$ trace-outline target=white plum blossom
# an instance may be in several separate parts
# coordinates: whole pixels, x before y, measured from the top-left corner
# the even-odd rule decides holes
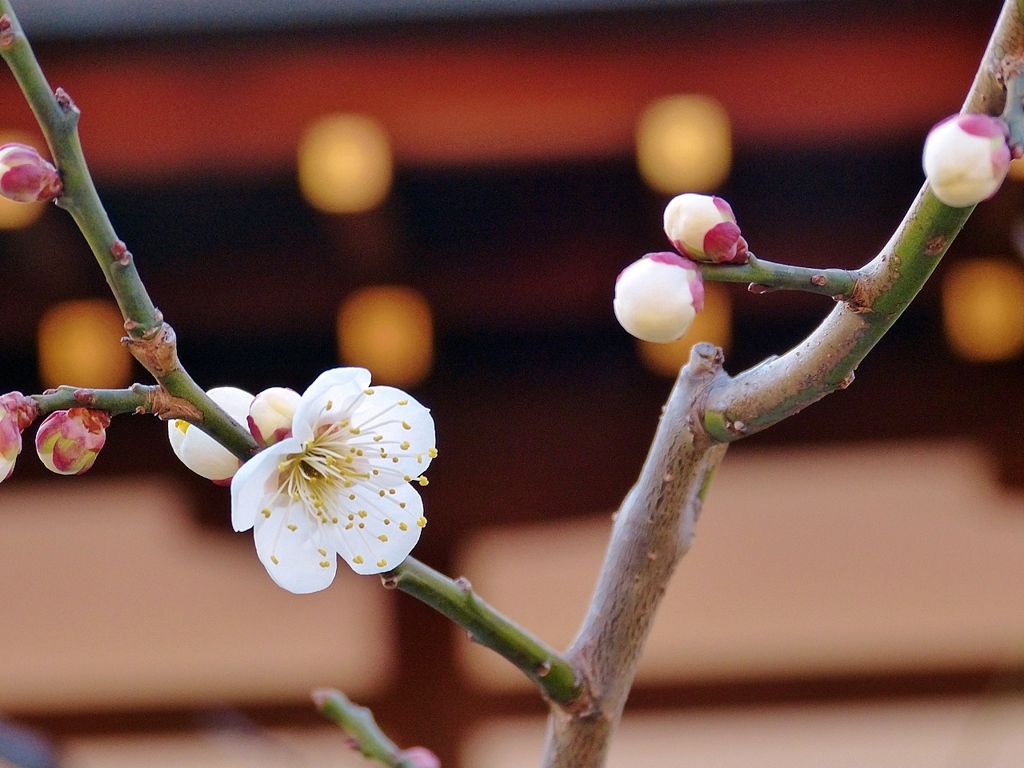
[[[302,395],[294,414],[291,436],[277,442],[245,463],[231,481],[232,521],[236,532],[253,528],[258,556],[275,582],[292,593],[309,593],[327,588],[335,577],[338,554],[359,574],[381,573],[395,568],[411,553],[426,522],[421,499],[413,484],[426,485],[425,470],[436,455],[434,425],[428,409],[399,389],[383,386],[370,387],[371,374],[363,368],[337,368],[321,374]]]
[[[1008,171],[1011,155],[1007,142],[1008,129],[1004,120],[986,115],[962,114],[950,117],[933,127],[925,141],[923,156],[923,166],[932,191],[940,201],[952,207],[969,207],[993,196],[1001,185]]]
[[[175,455],[192,471],[221,485],[227,485],[242,463],[237,457],[197,427],[184,420],[176,419],[168,421],[169,440]],[[206,392],[211,399],[236,421],[245,427],[253,395],[235,387],[217,387]]]
[[[680,338],[689,328],[698,312],[703,308],[704,292],[702,275],[697,265],[685,258],[669,251],[648,254],[625,268],[616,279],[613,309],[616,317],[625,330],[636,337],[649,342],[666,343]]]

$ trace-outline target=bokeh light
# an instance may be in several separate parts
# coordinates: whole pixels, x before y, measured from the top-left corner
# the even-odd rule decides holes
[[[954,263],[947,273],[942,285],[942,311],[946,337],[953,350],[962,357],[971,361],[988,362],[1014,358],[1024,351],[1024,268],[1010,260],[995,258],[975,258]]]
[[[115,388],[127,385],[131,381],[132,357],[120,341],[124,333],[123,318],[116,304],[111,301],[99,299],[64,301],[49,308],[40,321],[38,331],[38,359],[40,379],[45,386],[54,387],[62,384],[90,388]]]
[[[730,120],[725,108],[716,99],[701,95],[678,95],[662,99],[650,105],[641,116],[636,129],[636,150],[638,167],[645,181],[655,190],[666,194],[713,191],[725,181],[731,168],[732,150]]]
[[[377,207],[386,197],[391,187],[393,170],[391,149],[387,133],[379,123],[368,116],[357,114],[334,114],[320,119],[308,128],[298,147],[298,179],[301,191],[308,203],[317,209],[329,213],[361,213]]]

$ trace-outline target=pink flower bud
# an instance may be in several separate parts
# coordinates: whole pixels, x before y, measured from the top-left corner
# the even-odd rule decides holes
[[[933,127],[925,141],[923,157],[924,170],[932,191],[940,201],[951,207],[969,207],[993,196],[1001,185],[1008,171],[1011,155],[1007,142],[1009,133],[1004,120],[986,115],[961,114],[947,118]]]
[[[35,439],[37,453],[45,466],[53,472],[63,475],[81,475],[92,467],[105,442],[106,430],[110,423],[110,415],[104,411],[76,407],[69,410],[55,411],[45,418],[38,428]]]
[[[22,449],[22,432],[35,418],[38,412],[38,406],[34,401],[18,392],[12,392],[0,396],[0,481],[7,479],[13,471],[16,460]]]
[[[17,143],[10,143],[0,146],[0,195],[18,202],[31,202],[52,200],[62,194],[62,183],[56,168],[39,154],[34,147]]]
[[[722,198],[691,193],[686,193],[673,198],[666,207],[664,214],[664,230],[672,244],[684,255],[696,261],[715,263],[745,263],[748,259],[746,243],[743,239],[734,214],[728,203]]]
[[[417,746],[405,750],[400,753],[398,757],[402,768],[441,768],[441,763],[438,757],[431,751],[423,747]]]
[[[286,388],[274,387],[263,391],[256,396],[249,408],[248,417],[248,426],[254,438],[265,447],[291,436],[292,432],[292,421],[301,397],[296,391]]]
[[[648,254],[624,269],[617,278],[613,306],[616,317],[625,330],[636,337],[647,341],[665,343],[680,338],[690,326],[697,312],[703,308],[704,291],[702,276],[696,264],[674,253],[660,252]]]

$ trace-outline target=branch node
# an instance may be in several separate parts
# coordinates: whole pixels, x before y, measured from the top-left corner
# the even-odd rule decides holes
[[[113,243],[110,250],[117,263],[122,266],[127,266],[132,262],[133,256],[123,241],[119,239]]]
[[[925,255],[934,256],[943,254],[947,245],[947,236],[939,234],[928,239],[924,251]]]
[[[76,389],[73,393],[73,397],[75,401],[83,406],[89,407],[95,405],[97,401],[97,396],[95,392],[89,389]]]
[[[398,588],[399,582],[399,576],[393,571],[391,572],[384,573],[380,576],[382,585],[385,589],[389,589],[393,590]]]
[[[459,576],[454,582],[463,592],[468,594],[472,592],[472,586],[470,581],[464,576]]]
[[[0,49],[5,49],[10,47],[14,44],[16,37],[10,17],[4,13],[0,18]]]
[[[539,677],[542,678],[546,676],[550,673],[552,666],[550,660],[546,660],[539,664],[535,670],[535,674]]]
[[[55,88],[54,96],[58,107],[66,114],[79,114],[79,110],[70,96],[62,87]]]
[[[839,390],[845,390],[854,382],[855,378],[855,371],[851,370],[840,382],[838,386]]]
[[[143,413],[148,412],[165,421],[172,419],[182,419],[194,424],[200,423],[205,419],[201,410],[188,400],[173,395],[162,386],[151,391],[148,407],[142,409]],[[137,391],[137,385],[133,385],[133,390]]]
[[[176,338],[173,328],[162,320],[162,316],[157,312],[158,326],[143,333],[141,337],[136,337],[130,334],[138,327],[138,323],[131,321],[125,322],[125,328],[129,335],[122,338],[122,342],[136,358],[158,381],[179,368],[179,364],[176,352]]]
[[[811,283],[817,286],[824,286],[827,282],[827,277],[823,274],[816,274],[809,279]]]

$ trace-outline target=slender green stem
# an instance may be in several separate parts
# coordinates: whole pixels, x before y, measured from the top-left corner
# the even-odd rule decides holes
[[[42,394],[30,396],[39,405],[39,416],[45,416],[55,411],[79,407],[83,407],[106,411],[112,415],[132,413],[156,413],[156,398],[161,389],[157,386],[136,384],[126,389],[90,389],[62,386]]]
[[[421,600],[466,629],[472,640],[497,652],[520,669],[552,700],[561,704],[571,703],[584,691],[574,667],[560,654],[505,617],[477,596],[466,579],[453,580],[411,557],[381,578],[387,588],[396,588]]]
[[[377,724],[372,713],[368,708],[355,704],[339,691],[332,689],[319,689],[312,692],[312,697],[317,708],[320,713],[337,724],[351,740],[352,747],[368,759],[377,761],[390,768],[418,768],[414,762],[406,757],[406,753],[394,744],[383,732]]]
[[[773,358],[711,388],[702,420],[707,431],[719,440],[732,441],[769,427],[837,389],[845,388],[852,382],[855,369],[916,296],[973,211],[973,207],[953,208],[938,201],[926,182],[887,246],[869,263],[856,272],[857,286],[844,303],[839,304],[807,339],[781,357]],[[1007,99],[1002,81],[1007,64],[1020,61],[1024,54],[1024,28],[1015,0],[1007,0],[962,111],[997,115],[1003,112]],[[1016,123],[1024,116],[1012,107],[1005,114]],[[1011,126],[1011,133],[1020,131],[1019,126]],[[1009,96],[1019,98],[1015,90]]]
[[[23,32],[9,0],[0,0],[0,54],[11,70],[39,123],[63,182],[63,192],[56,203],[69,212],[82,232],[103,272],[125,320],[129,348],[171,397],[189,401],[195,405],[189,419],[244,461],[258,449],[250,434],[219,408],[191,378],[178,361],[174,333],[150,298],[137,271],[132,254],[117,236],[96,191],[84,157],[77,129],[80,113],[68,95],[60,89],[54,92],[47,81]]]
[[[760,293],[776,290],[798,290],[843,299],[852,295],[856,286],[856,273],[841,269],[816,269],[775,263],[759,259],[751,253],[746,264],[699,264],[704,280],[722,282],[749,283],[751,292]]]

